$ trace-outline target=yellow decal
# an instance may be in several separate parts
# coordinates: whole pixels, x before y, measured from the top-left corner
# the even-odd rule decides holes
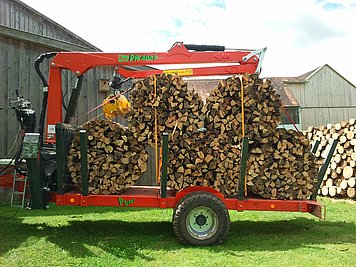
[[[179,76],[188,76],[193,75],[193,69],[177,69],[175,70],[164,70],[163,73],[168,74],[177,74]]]

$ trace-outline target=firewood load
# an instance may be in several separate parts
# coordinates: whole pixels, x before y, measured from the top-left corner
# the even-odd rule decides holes
[[[271,82],[267,79],[259,79],[256,74],[250,75],[247,74],[242,76],[242,80],[237,75],[221,81],[208,97],[203,111],[206,115],[205,127],[209,130],[224,138],[228,144],[239,144],[242,137],[242,114],[241,91],[241,81],[243,86],[243,94],[245,125],[245,134],[250,140],[257,141],[261,140],[271,135],[275,130],[281,121],[280,110],[281,105],[279,96],[271,86]]]
[[[89,192],[92,194],[120,194],[126,189],[132,186],[141,176],[146,171],[148,156],[144,144],[138,141],[128,129],[128,128],[110,120],[93,120],[82,126],[82,128],[87,130],[88,164]],[[67,162],[67,166],[74,184],[81,190],[81,173],[79,134],[74,136],[72,144],[69,150]]]
[[[340,198],[345,198],[356,199],[356,123],[356,119],[351,119],[349,120],[334,124],[329,124],[317,127],[309,127],[307,131],[305,131],[305,135],[314,143],[318,140],[320,141],[316,155],[320,160],[324,160],[331,145],[333,140],[339,140],[335,152],[325,176],[319,193],[324,196]]]
[[[154,147],[155,141],[155,121],[157,121],[157,135],[159,139],[164,132],[171,134],[173,139],[180,135],[181,137],[185,133],[191,133],[204,126],[204,115],[201,111],[204,104],[200,95],[192,90],[188,90],[187,83],[181,78],[176,76],[161,74],[163,75],[152,76],[148,77],[141,81],[135,83],[135,88],[130,95],[130,100],[132,104],[132,109],[127,116],[128,123],[131,130],[140,142],[147,142]]]
[[[300,133],[293,131],[287,131],[283,129],[276,129],[281,119],[279,110],[280,106],[279,96],[275,92],[269,81],[260,79],[255,75],[243,75],[241,80],[238,77],[231,77],[220,82],[217,88],[213,90],[207,100],[204,110],[206,121],[205,125],[209,133],[204,141],[204,147],[212,152],[212,167],[207,170],[205,177],[208,177],[208,184],[228,196],[236,196],[240,163],[240,143],[242,136],[241,81],[244,93],[245,133],[250,139],[250,148],[246,177],[247,189],[257,195],[265,198],[278,199],[306,199],[312,194],[317,181],[317,174],[321,163],[316,160],[314,155],[310,152],[311,146],[308,140]]]
[[[245,124],[246,134],[252,140],[252,156],[249,160],[250,166],[257,157],[254,153],[261,154],[258,149],[263,148],[262,153],[268,161],[272,156],[273,161],[268,165],[259,166],[255,164],[255,169],[248,173],[249,182],[248,187],[258,195],[268,198],[291,199],[301,199],[309,197],[313,191],[319,166],[313,157],[308,140],[299,133],[276,130],[277,126],[280,122],[280,100],[268,80],[259,79],[257,75],[243,75],[242,80],[237,77],[231,77],[220,82],[217,88],[212,91],[204,107],[199,96],[189,106],[186,101],[191,95],[196,96],[195,92],[187,90],[186,84],[180,77],[164,76],[157,76],[156,87],[152,77],[146,79],[141,83],[136,85],[137,91],[133,91],[132,97],[135,109],[129,117],[129,122],[137,128],[137,132],[141,131],[147,134],[150,144],[154,144],[154,122],[149,120],[142,127],[142,120],[148,113],[150,118],[154,118],[154,107],[156,110],[158,119],[159,135],[166,131],[170,134],[168,168],[168,186],[177,190],[193,185],[207,185],[221,192],[226,196],[237,196],[240,156],[239,143],[242,137],[241,81],[244,88]],[[262,176],[267,185],[265,189],[261,186],[262,182],[253,178],[260,177],[263,172],[268,170],[272,173],[271,177]],[[192,120],[185,120],[179,128],[181,114],[191,114]],[[205,133],[197,130],[203,126],[207,129]],[[179,109],[175,109],[176,105],[171,103],[180,103]],[[169,92],[167,88],[171,90],[168,96],[161,95]],[[166,102],[169,96],[171,96],[169,102]],[[257,155],[260,160],[262,155]],[[280,167],[284,168],[280,173]],[[282,178],[284,174],[288,176]]]
[[[226,196],[232,196],[237,194],[238,172],[238,149],[236,146],[226,145],[224,140],[215,137],[212,133],[205,132],[203,133],[195,133],[188,139],[185,135],[177,137],[170,146],[168,162],[168,180],[167,185],[172,188],[179,190],[187,187],[193,185],[209,186],[222,193]]]
[[[270,136],[265,138],[260,142],[254,143],[250,151],[247,165],[246,180],[248,189],[254,193],[265,198],[276,199],[287,199],[291,200],[298,199],[306,199],[311,196],[318,181],[318,173],[321,162],[317,160],[315,156],[311,151],[311,145],[308,139],[301,132],[297,132],[293,130],[277,129]]]
[[[200,95],[193,90],[189,90],[186,82],[181,78],[176,76],[163,74],[155,77],[151,76],[135,84],[135,88],[132,92],[130,96],[133,108],[127,117],[130,129],[140,141],[145,142],[154,147],[155,145],[155,118],[157,123],[157,135],[159,139],[164,132],[169,134],[168,177],[167,186],[174,189],[179,190],[192,185],[208,185],[204,179],[204,175],[208,170],[208,166],[204,161],[205,133],[198,131],[204,127],[205,119],[205,115],[202,111],[204,103]],[[211,155],[207,157],[208,162],[212,161]]]
[[[207,132],[201,131],[205,125],[205,120],[204,103],[200,95],[193,90],[188,90],[187,84],[182,78],[170,75],[164,75],[156,76],[156,82],[153,77],[149,77],[140,82],[136,83],[135,88],[132,92],[130,98],[133,104],[133,109],[128,115],[128,121],[131,129],[143,142],[147,140],[150,145],[154,146],[155,125],[154,121],[155,111],[157,115],[158,134],[159,138],[163,132],[169,133],[168,177],[167,186],[176,190],[180,190],[193,185],[203,185],[210,186],[227,195],[231,195],[233,191],[236,194],[237,176],[236,170],[238,162],[236,158],[238,148],[226,147],[226,138],[223,139],[209,130]]]
[[[257,75],[243,75],[241,80],[238,76],[221,81],[208,97],[205,105],[200,96],[193,90],[188,90],[186,82],[182,78],[163,74],[136,82],[135,87],[130,96],[132,110],[127,114],[128,128],[116,125],[108,127],[117,128],[114,140],[108,141],[109,146],[120,140],[120,136],[127,136],[125,153],[129,156],[132,148],[137,148],[142,153],[140,158],[146,165],[147,155],[144,150],[147,144],[155,146],[155,126],[157,122],[157,135],[159,139],[165,131],[169,134],[168,177],[167,186],[178,190],[194,185],[210,186],[229,197],[236,196],[238,192],[238,185],[242,131],[241,87],[244,91],[245,133],[250,139],[250,153],[246,178],[248,189],[261,197],[276,199],[305,199],[312,193],[318,167],[309,151],[310,147],[308,141],[295,132],[284,132],[276,129],[280,121],[279,107],[281,102],[267,79],[259,79]],[[118,171],[115,165],[118,158],[111,155],[117,148],[113,146],[113,150],[103,148],[102,155],[105,159],[104,152],[109,155],[109,164],[105,165],[106,172],[102,171],[101,163],[91,162],[100,166],[90,169],[90,182],[94,182],[91,192],[98,193],[117,194],[124,190],[120,188],[116,190],[111,178],[111,168],[114,167],[114,173]],[[130,187],[147,167],[141,167],[135,160],[129,162],[128,166],[123,166],[125,177],[116,178],[112,180],[128,180],[124,188]],[[68,164],[74,182],[78,183],[79,171],[79,147],[77,138],[71,149]],[[88,141],[90,151],[90,145],[96,146],[93,150],[97,150],[97,142],[105,143],[96,132],[105,132],[107,121],[96,121],[86,126],[93,137],[92,144]],[[98,175],[93,169],[101,171]],[[137,171],[133,172],[134,167]]]

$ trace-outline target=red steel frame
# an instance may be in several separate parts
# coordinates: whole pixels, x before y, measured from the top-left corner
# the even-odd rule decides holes
[[[189,68],[191,75],[196,76],[223,75],[241,74],[246,72],[255,73],[260,60],[256,55],[244,61],[245,56],[249,55],[251,51],[240,51],[236,50],[215,52],[211,51],[195,52],[189,52],[183,44],[178,42],[167,52],[159,53],[94,53],[68,52],[58,53],[50,63],[48,97],[47,126],[63,121],[62,116],[62,69],[72,70],[78,77],[94,67],[103,66],[115,66],[118,73],[125,77],[141,78],[156,74],[161,74],[164,70],[154,69],[131,71],[122,67],[126,66],[158,65],[177,64],[216,63],[229,63],[230,65],[207,67]],[[181,199],[187,194],[200,191],[209,192],[220,198],[229,210],[243,211],[248,210],[271,211],[308,212],[322,219],[326,209],[317,202],[309,200],[272,200],[248,198],[241,200],[234,198],[225,198],[223,194],[209,187],[197,186],[192,186],[178,192],[168,191],[166,198],[160,197],[160,187],[144,187],[134,186],[121,195],[92,195],[84,196],[78,193],[67,193],[60,195],[55,193],[51,194],[51,200],[59,206],[69,205],[76,206],[118,206],[161,208],[174,208]],[[54,136],[47,138],[47,142],[54,142]]]
[[[212,188],[201,186],[191,186],[176,193],[173,191],[167,191],[167,198],[160,197],[160,188],[152,186],[133,186],[124,193],[120,195],[92,195],[84,196],[78,193],[66,193],[62,195],[53,195],[52,200],[59,206],[105,206],[128,207],[157,208],[175,208],[178,202],[189,193],[202,191],[205,192],[209,192],[215,195],[224,202],[225,206],[230,210],[244,211],[248,210],[261,211],[275,211],[298,212],[307,212],[312,214],[321,219],[325,219],[325,207],[320,205],[318,202],[309,200],[276,200],[247,198],[239,201],[237,198],[225,198],[224,195]]]

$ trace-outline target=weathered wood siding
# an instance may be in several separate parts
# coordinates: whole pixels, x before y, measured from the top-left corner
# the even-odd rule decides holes
[[[16,88],[22,96],[32,102],[32,107],[37,113],[37,121],[38,123],[42,102],[42,85],[38,76],[34,68],[34,63],[37,57],[43,53],[54,51],[65,51],[72,46],[73,50],[79,47],[87,48],[87,51],[93,51],[97,49],[89,43],[72,33],[68,30],[21,2],[16,0],[0,0],[0,27],[14,33],[13,37],[0,32],[0,105],[3,109],[0,110],[0,128],[1,132],[0,145],[0,157],[11,156],[14,151],[8,155],[8,153],[16,137],[19,127],[14,110],[8,108],[8,99],[17,97],[15,92]],[[112,77],[113,67],[102,68],[91,69],[86,73],[74,123],[81,124],[101,113],[100,109],[87,114],[87,112],[103,101],[107,94],[98,91],[100,79],[109,79]],[[63,71],[63,86],[64,102],[68,102],[73,87],[76,81],[76,76],[72,73],[68,71]],[[32,40],[22,39],[16,36],[17,30],[20,33],[25,32],[37,35],[45,36],[49,40],[61,40],[61,42],[52,42],[50,47],[45,45],[46,42],[42,43],[37,43]],[[43,73],[47,78],[49,61],[45,59],[41,66]],[[53,51],[53,45],[59,45],[65,43],[65,49],[59,46]]]
[[[335,123],[352,118],[356,118],[356,88],[349,82],[327,65],[321,68],[321,69],[311,76],[307,82],[301,83],[288,83],[288,87],[300,104],[302,108],[301,115],[302,129],[304,130],[311,126],[315,126],[324,125],[330,123]]]
[[[21,95],[32,102],[33,109],[37,111],[37,121],[39,121],[39,116],[41,111],[42,99],[42,86],[34,68],[34,60],[41,54],[48,51],[46,48],[0,36],[0,56],[1,60],[0,75],[0,107],[4,107],[0,112],[0,128],[2,131],[2,138],[0,138],[0,157],[4,157],[7,153],[13,142],[19,127],[16,118],[14,110],[8,108],[8,99],[16,96],[15,90],[17,89]],[[101,113],[101,109],[96,110],[86,114],[89,111],[93,109],[104,100],[107,94],[98,91],[100,79],[108,79],[112,77],[113,67],[106,68],[102,67],[88,71],[85,76],[79,101],[76,116],[73,121],[74,124],[81,124],[98,115]],[[76,81],[76,76],[72,73],[68,71],[63,71],[63,86],[64,102],[68,103],[72,89]],[[46,77],[48,73],[48,60],[43,62],[41,68]]]
[[[22,2],[17,0],[0,0],[0,25],[8,27],[26,32],[33,33],[38,35],[45,36],[57,40],[59,40],[89,48],[94,49],[96,48],[90,44],[86,41],[52,20],[44,16],[40,13]]]
[[[0,158],[10,157],[14,155],[17,145],[15,145],[13,150],[9,151],[14,143],[19,129],[19,125],[16,119],[15,111],[8,108],[8,99],[16,97],[16,88],[24,98],[31,101],[33,109],[36,110],[38,125],[42,103],[42,85],[34,67],[35,60],[41,54],[54,51],[99,51],[97,48],[60,25],[18,0],[0,0],[0,99],[0,119]],[[100,67],[88,71],[85,76],[78,104],[76,115],[70,123],[74,125],[80,125],[100,114],[102,109],[92,110],[102,102],[108,93],[98,91],[100,79],[111,79],[114,71],[113,67]],[[76,82],[76,75],[66,69],[63,73],[63,98],[65,105],[68,104],[72,90]],[[150,156],[147,172],[138,184],[147,185],[156,184],[155,174],[154,153],[153,148],[147,148]],[[41,66],[44,76],[48,76],[49,61],[45,59]],[[123,120],[118,120],[121,124],[126,124]],[[42,41],[36,42],[37,38]]]

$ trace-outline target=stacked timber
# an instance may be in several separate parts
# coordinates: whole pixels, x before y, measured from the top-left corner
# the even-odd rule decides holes
[[[110,120],[93,120],[82,126],[82,128],[87,130],[88,164],[89,193],[94,194],[120,194],[126,189],[132,186],[141,176],[147,170],[147,163],[148,155],[143,144],[136,139],[128,128]],[[67,166],[74,184],[81,190],[82,181],[80,171],[81,171],[79,133],[73,139],[67,160]]]
[[[313,192],[318,179],[318,172],[320,163],[311,151],[311,144],[301,132],[297,132],[293,130],[277,129],[274,133],[260,142],[254,145],[250,151],[247,168],[246,178],[248,188],[254,193],[265,198],[278,199],[306,199],[311,196]]]
[[[203,110],[206,115],[206,120],[205,127],[209,130],[225,137],[227,143],[237,144],[241,141],[242,135],[242,113],[241,90],[243,91],[243,99],[245,126],[245,134],[250,140],[259,141],[271,135],[275,130],[281,121],[280,110],[281,103],[279,97],[271,86],[271,82],[267,79],[259,79],[256,74],[251,75],[245,74],[241,78],[234,76],[220,82],[207,98],[206,103]]]
[[[175,139],[169,148],[168,171],[168,180],[167,185],[172,188],[179,190],[187,187],[193,185],[209,186],[222,193],[227,196],[237,195],[238,171],[238,148],[233,146],[226,145],[224,140],[218,138],[208,132],[202,133],[194,133],[191,138],[184,138],[184,136]]]
[[[83,127],[89,130],[88,142],[89,152],[90,192],[100,194],[118,194],[132,185],[146,169],[147,153],[143,150],[147,145],[156,146],[156,135],[160,146],[160,138],[165,131],[169,135],[168,176],[167,186],[177,191],[193,185],[209,186],[229,197],[236,196],[238,192],[241,140],[243,136],[242,115],[244,106],[245,135],[250,138],[250,147],[246,180],[248,190],[261,197],[275,199],[305,199],[312,194],[316,181],[319,163],[311,153],[309,141],[300,133],[276,128],[280,121],[280,100],[268,79],[261,79],[256,75],[233,76],[221,81],[211,93],[204,104],[200,95],[193,90],[188,90],[187,83],[180,77],[163,74],[149,77],[137,82],[129,97],[133,108],[127,115],[128,128],[105,120],[91,122]],[[75,183],[80,185],[80,171],[78,137],[76,137],[69,152],[68,167]]]
[[[355,181],[356,177],[356,119],[350,119],[350,120],[318,127],[310,127],[305,133],[308,138],[314,143],[318,140],[321,142],[315,155],[321,160],[325,159],[333,140],[338,140],[338,144],[334,155],[330,163],[330,165],[324,178],[320,192],[320,195],[332,197],[345,197],[353,199],[356,199],[356,185]]]
[[[273,89],[269,80],[262,80],[256,75],[245,74],[240,78],[235,76],[222,80],[209,96],[204,106],[200,97],[193,91],[188,90],[185,82],[180,78],[169,75],[165,75],[147,78],[136,85],[131,97],[134,109],[129,115],[128,119],[130,124],[134,127],[133,131],[146,136],[149,143],[154,145],[154,116],[157,116],[158,136],[167,131],[170,135],[168,166],[168,186],[178,190],[194,185],[203,185],[212,187],[226,196],[236,196],[238,191],[238,183],[240,159],[240,143],[242,136],[242,105],[241,96],[243,90],[243,101],[245,117],[245,133],[250,139],[252,148],[249,163],[252,169],[247,174],[248,188],[256,194],[266,198],[281,199],[301,199],[309,197],[313,191],[319,166],[310,152],[309,141],[301,134],[276,129],[280,121],[280,99]],[[269,177],[262,173],[272,173]],[[201,127],[205,127],[205,131],[201,131]],[[265,162],[260,166],[257,162]]]
[[[228,196],[233,196],[237,195],[240,160],[240,141],[243,136],[242,121],[242,106],[241,95],[243,90],[243,99],[245,123],[245,136],[249,137],[250,147],[246,177],[247,189],[255,194],[264,198],[277,199],[306,199],[312,194],[317,180],[317,175],[320,163],[310,151],[311,145],[302,133],[277,128],[281,121],[280,112],[280,100],[268,79],[259,79],[257,75],[244,75],[240,77],[231,77],[220,82],[217,88],[213,90],[207,99],[204,109],[206,120],[205,126],[214,138],[209,138],[205,145],[210,146],[215,153],[224,160],[223,164],[217,163],[219,169],[224,171],[213,171],[211,176],[214,177],[214,187]]]
[[[186,133],[189,134],[204,126],[204,115],[201,111],[204,104],[200,95],[192,90],[188,90],[187,83],[181,78],[176,76],[163,74],[161,75],[146,77],[143,81],[136,82],[133,90],[130,95],[130,100],[132,103],[132,109],[127,118],[130,129],[139,142],[147,142],[151,145],[155,145],[155,134],[159,137],[165,132],[171,134],[173,139]],[[157,133],[154,131],[157,124]]]

